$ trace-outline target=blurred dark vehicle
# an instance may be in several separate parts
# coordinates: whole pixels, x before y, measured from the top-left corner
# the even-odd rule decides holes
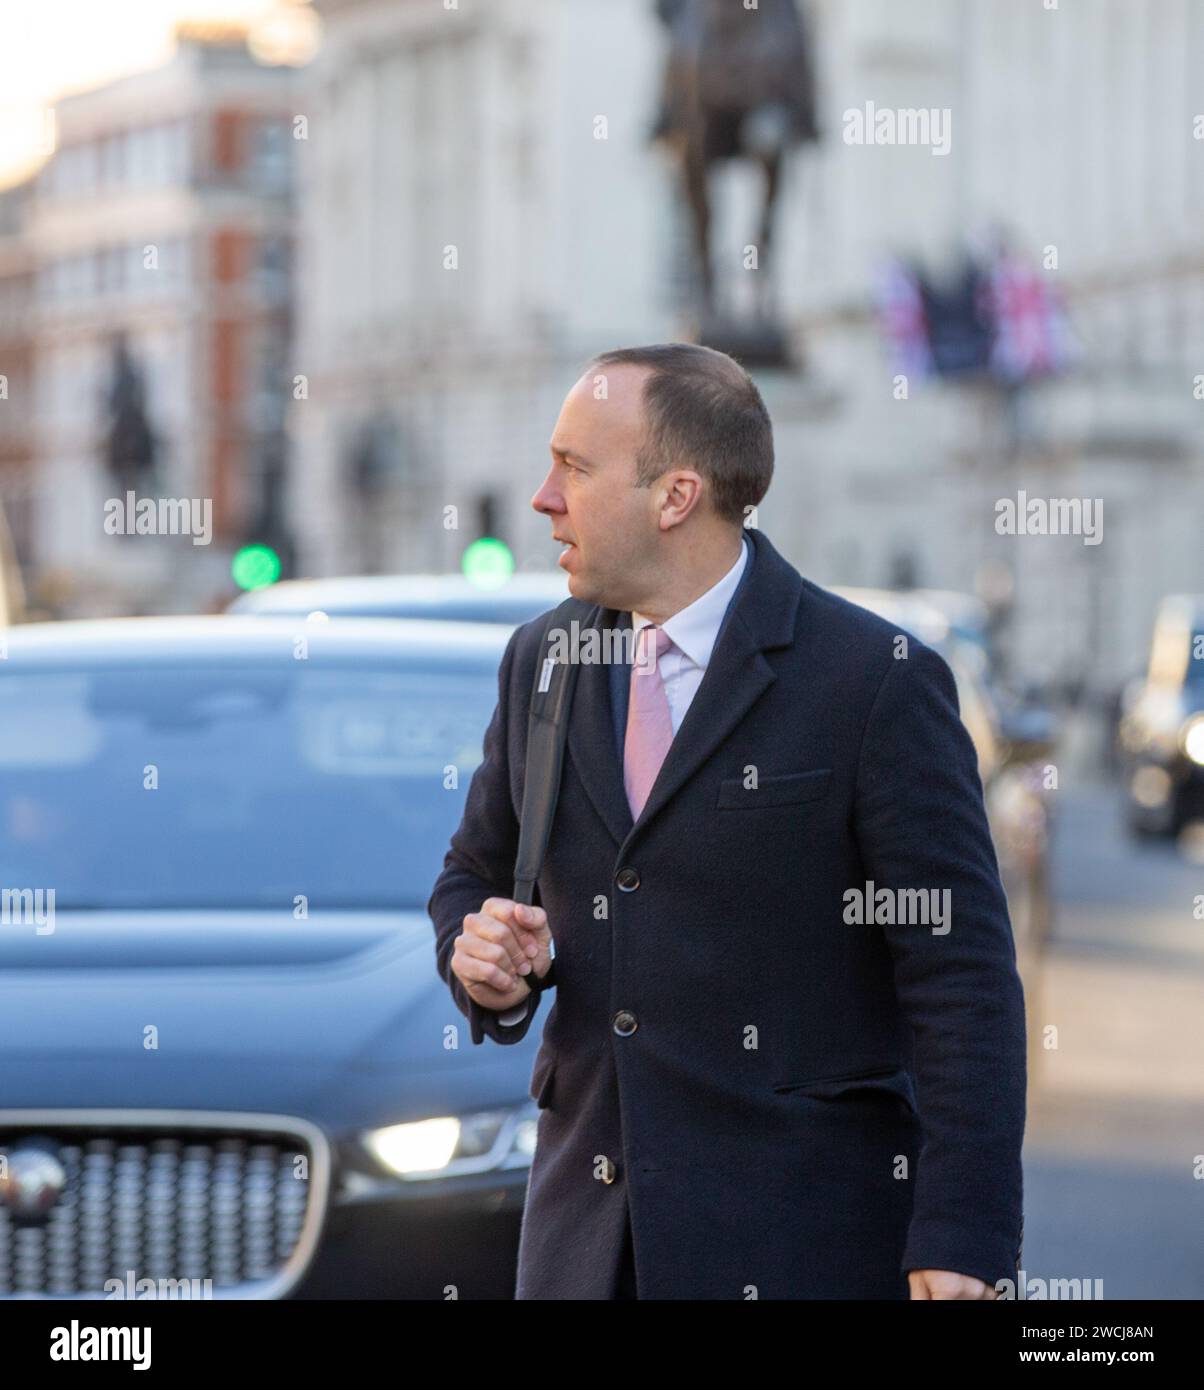
[[[515,574],[498,587],[485,587],[458,575],[414,575],[347,577],[284,581],[239,595],[226,610],[231,613],[264,615],[268,614],[390,617],[508,624],[514,627],[551,609],[570,596],[566,573],[558,572]]]
[[[1204,596],[1176,595],[1163,598],[1156,612],[1147,672],[1128,686],[1123,694],[1118,740],[1128,827],[1135,836],[1175,836],[1190,820],[1204,816]]]
[[[0,672],[0,1049],[0,1296],[98,1296],[108,1279],[212,1279],[214,1297],[410,1297],[512,1298],[519,1227],[538,1115],[528,1089],[541,1029],[511,1047],[476,1047],[436,968],[426,901],[460,814],[497,696],[497,669],[511,630],[503,626],[367,621],[313,625],[282,619],[212,616],[25,625],[11,630]]]

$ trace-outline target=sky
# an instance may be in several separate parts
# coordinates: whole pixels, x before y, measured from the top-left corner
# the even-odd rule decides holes
[[[44,114],[57,97],[69,92],[94,87],[128,73],[154,67],[169,59],[173,51],[172,30],[179,20],[232,20],[250,23],[266,41],[285,26],[305,24],[305,0],[33,0],[0,0],[0,187],[13,183],[42,161],[54,125]]]

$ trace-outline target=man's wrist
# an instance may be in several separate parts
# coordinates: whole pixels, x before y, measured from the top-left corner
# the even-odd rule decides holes
[[[527,993],[519,1000],[503,1009],[494,1010],[500,1022],[505,1026],[512,1026],[525,1018],[529,1010],[531,1000],[545,988],[549,987],[552,964],[542,976],[536,975],[534,985],[532,981],[533,970],[524,976],[519,977],[527,987]]]

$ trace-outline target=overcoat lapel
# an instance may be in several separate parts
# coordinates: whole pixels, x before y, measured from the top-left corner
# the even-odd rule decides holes
[[[623,783],[621,760],[615,745],[608,667],[592,662],[579,672],[568,736],[569,752],[583,786],[618,847],[625,846],[633,832],[638,834],[665,806],[682,785],[715,753],[777,676],[763,651],[787,646],[792,642],[802,582],[760,531],[748,529],[752,550],[748,579],[738,589],[700,685],[673,740],[638,822],[633,822]],[[601,609],[596,622],[600,630],[625,627],[618,610]]]
[[[587,794],[617,845],[623,844],[634,822],[624,787],[621,763],[616,744],[610,692],[609,666],[599,663],[584,664],[579,672],[571,711],[567,743],[570,756]],[[616,610],[601,609],[596,623],[605,644],[605,630],[621,628],[620,615]],[[617,631],[613,641],[620,641]]]

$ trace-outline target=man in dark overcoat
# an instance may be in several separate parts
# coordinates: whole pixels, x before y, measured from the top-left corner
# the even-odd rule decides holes
[[[569,392],[551,438],[551,465],[532,502],[550,520],[585,632],[606,640],[582,644],[558,805],[533,907],[511,901],[530,709],[551,615],[517,628],[500,663],[498,702],[459,825],[429,903],[439,968],[477,1043],[515,1044],[551,1000],[530,1089],[541,1111],[520,1244],[518,1299],[993,1299],[997,1281],[1015,1278],[1020,1256],[1026,1067],[1024,1000],[975,757],[947,661],[912,635],[803,578],[750,520],[773,475],[772,426],[757,387],[732,358],[699,346],[667,344],[600,355]]]

